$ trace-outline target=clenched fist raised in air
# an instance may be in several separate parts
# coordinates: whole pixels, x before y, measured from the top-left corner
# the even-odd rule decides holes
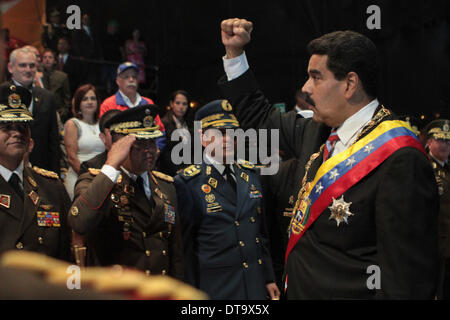
[[[221,32],[222,42],[225,47],[226,51],[226,58],[229,59],[234,58],[242,54],[245,45],[249,42],[251,38],[251,34],[253,27],[253,23],[244,19],[235,18],[229,19],[221,21]]]

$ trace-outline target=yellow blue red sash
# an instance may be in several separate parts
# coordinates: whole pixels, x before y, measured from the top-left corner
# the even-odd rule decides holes
[[[330,158],[320,166],[312,182],[308,184],[303,197],[299,199],[294,209],[294,214],[289,231],[289,240],[285,256],[285,261],[287,262],[288,257],[293,248],[309,227],[331,203],[333,199],[336,199],[358,182],[378,166],[393,153],[403,147],[413,147],[426,154],[424,148],[411,128],[406,122],[395,120],[382,122],[364,138],[358,141],[348,149]]]

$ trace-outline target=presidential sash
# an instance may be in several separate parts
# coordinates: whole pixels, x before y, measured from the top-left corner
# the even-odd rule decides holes
[[[344,151],[330,158],[320,166],[312,182],[306,185],[306,189],[302,197],[298,199],[293,211],[293,216],[289,230],[289,240],[285,256],[286,263],[290,253],[303,234],[329,205],[378,166],[393,153],[403,147],[412,147],[426,154],[424,148],[411,128],[406,122],[395,120],[382,122],[366,136]]]

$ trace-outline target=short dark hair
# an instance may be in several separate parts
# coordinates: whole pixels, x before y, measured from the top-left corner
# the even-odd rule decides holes
[[[115,115],[121,112],[121,110],[116,109],[112,109],[107,111],[100,117],[99,124],[100,132],[104,133],[106,131],[104,131],[106,127],[105,128],[105,123]]]
[[[56,53],[53,49],[49,48],[45,48],[42,53],[42,57],[43,57],[45,53],[49,52],[52,53],[52,54],[55,60],[57,58],[57,54]]]
[[[307,47],[309,54],[326,55],[328,56],[327,66],[333,73],[337,80],[342,80],[349,72],[353,72],[357,73],[362,83],[364,90],[368,96],[373,98],[377,97],[380,80],[380,63],[377,49],[374,43],[367,37],[359,33],[352,31],[336,31],[322,36],[311,41]]]
[[[96,87],[91,84],[87,84],[80,86],[75,92],[73,98],[73,113],[76,118],[81,119],[81,112],[80,108],[81,102],[83,98],[87,93],[88,91],[93,90],[97,100],[97,109],[95,114],[94,115],[94,120],[96,121],[98,120],[101,101],[100,101],[98,93],[96,89]]]

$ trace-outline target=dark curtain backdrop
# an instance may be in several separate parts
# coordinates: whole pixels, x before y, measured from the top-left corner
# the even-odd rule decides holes
[[[294,104],[295,89],[301,87],[306,77],[308,57],[305,47],[310,40],[326,32],[350,29],[363,33],[373,40],[380,50],[383,69],[383,80],[379,97],[383,104],[393,109],[397,114],[426,115],[429,120],[436,112],[449,118],[450,100],[449,60],[450,56],[449,33],[450,1],[444,0],[413,1],[401,0],[297,0],[240,1],[234,0],[157,1],[153,0],[139,1],[133,0],[105,1],[47,0],[48,7],[57,6],[63,14],[68,5],[77,4],[92,16],[95,28],[100,32],[104,31],[107,21],[114,18],[120,22],[120,31],[125,39],[135,27],[139,28],[148,46],[148,64],[158,66],[159,86],[153,97],[161,105],[167,104],[168,96],[173,90],[184,89],[191,93],[194,99],[202,104],[219,97],[216,82],[223,72],[221,58],[224,53],[220,38],[220,21],[232,17],[242,17],[254,22],[254,30],[251,43],[246,50],[250,63],[264,91],[272,102],[284,102],[289,110]],[[366,29],[367,6],[375,4],[381,7],[381,30],[370,30]]]

